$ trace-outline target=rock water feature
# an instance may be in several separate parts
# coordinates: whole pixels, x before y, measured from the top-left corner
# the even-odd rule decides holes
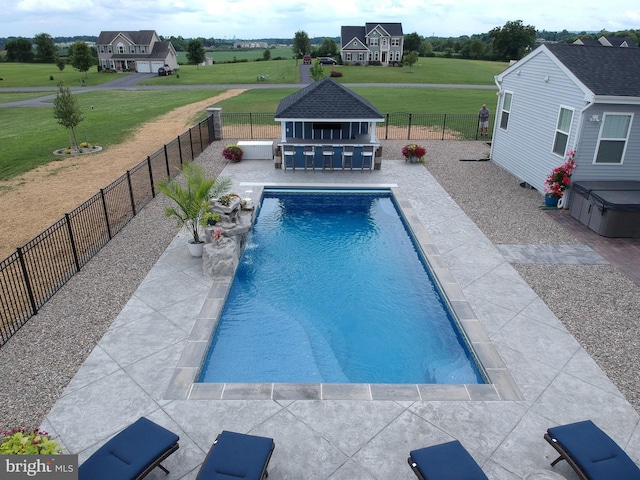
[[[224,195],[218,199],[212,200],[211,211],[220,215],[220,221],[205,229],[205,244],[203,250],[203,272],[208,276],[213,278],[223,276],[233,276],[241,255],[246,235],[252,227],[254,216],[254,209],[251,201],[246,202],[234,195]]]

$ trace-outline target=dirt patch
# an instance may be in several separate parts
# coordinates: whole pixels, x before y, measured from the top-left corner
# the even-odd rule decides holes
[[[3,213],[0,217],[0,259],[4,258],[56,221],[143,160],[148,155],[153,153],[193,126],[193,116],[214,103],[240,94],[246,90],[234,89],[208,99],[178,108],[139,128],[130,141],[110,147],[99,153],[51,162],[8,181],[0,182],[0,209]]]

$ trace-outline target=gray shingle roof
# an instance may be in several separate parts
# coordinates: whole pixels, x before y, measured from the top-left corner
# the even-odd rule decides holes
[[[130,39],[135,45],[149,45],[155,32],[154,30],[142,30],[138,31],[102,31],[95,44],[102,45],[110,44],[114,40],[117,35],[121,34]]]
[[[366,32],[367,34],[372,30],[379,25],[391,36],[403,36],[402,23],[378,23],[372,22],[365,24],[366,28]]]
[[[550,44],[545,46],[556,57],[588,88],[596,95],[617,96],[627,96],[640,97],[640,48],[618,48],[597,46],[558,44]]]
[[[341,26],[341,46],[344,48],[346,44],[355,38],[359,39],[363,45],[366,45],[365,38],[365,27],[359,26]],[[364,46],[363,50],[367,48]]]
[[[331,120],[350,119],[373,120],[384,120],[384,116],[367,100],[361,97],[342,85],[329,78],[324,78],[304,88],[281,100],[275,115],[276,120],[285,119],[316,119]]]

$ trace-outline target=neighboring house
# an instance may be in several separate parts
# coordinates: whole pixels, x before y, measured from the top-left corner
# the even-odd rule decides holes
[[[602,36],[596,40],[597,39],[579,39],[572,43],[578,45],[600,46],[615,47],[633,48],[637,48],[637,46],[633,40],[629,38],[619,37],[610,37]]]
[[[177,54],[170,41],[162,41],[154,30],[142,30],[140,31],[102,31],[96,42],[98,54],[98,64],[101,69],[109,69],[117,71],[134,71],[142,73],[156,73],[160,67],[167,66],[172,69],[178,69]]]
[[[576,167],[571,180],[640,180],[640,57],[640,48],[610,48],[562,44],[541,45],[495,78],[499,87],[496,120],[491,153],[491,159],[542,193],[547,174],[563,163],[567,152],[576,149]]]
[[[343,63],[352,63],[366,65],[373,63],[385,66],[391,65],[398,65],[402,61],[404,38],[401,23],[366,23],[365,27],[355,26],[341,26],[341,56]]]
[[[260,48],[265,49],[269,46],[267,42],[251,41],[236,41],[238,42],[234,42],[233,47],[234,49],[243,48]]]

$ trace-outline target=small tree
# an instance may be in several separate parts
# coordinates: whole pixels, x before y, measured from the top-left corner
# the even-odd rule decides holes
[[[403,57],[403,64],[405,64],[409,66],[411,71],[411,67],[418,61],[419,57],[417,52],[415,51],[408,51]]]
[[[307,33],[303,31],[296,32],[294,37],[293,42],[292,50],[296,58],[301,58],[311,52],[311,45],[310,40]]]
[[[57,57],[55,62],[57,67],[61,72],[64,70],[65,66],[65,62],[62,58],[58,57]]]
[[[268,48],[264,50],[263,55],[263,60],[267,61],[271,59],[271,52]]]
[[[323,67],[319,64],[319,59],[316,58],[313,64],[310,68],[310,74],[311,78],[315,81],[317,81],[323,78],[324,78],[325,74]]]
[[[85,73],[85,78],[88,78],[88,71],[96,62],[95,58],[88,44],[83,41],[76,41],[70,48],[71,65],[78,70]]]
[[[37,61],[44,63],[55,63],[57,55],[57,48],[53,39],[50,35],[45,33],[42,33],[35,36],[33,40],[36,47],[36,57]]]
[[[59,121],[57,122],[69,130],[71,134],[70,136],[71,148],[78,149],[78,144],[75,132],[75,128],[84,118],[83,114],[75,98],[71,93],[69,88],[64,86],[62,82],[58,84],[59,88],[58,92],[54,101],[54,117]]]
[[[205,51],[202,43],[200,39],[191,39],[188,44],[187,49],[187,58],[189,63],[198,65],[205,61]]]

